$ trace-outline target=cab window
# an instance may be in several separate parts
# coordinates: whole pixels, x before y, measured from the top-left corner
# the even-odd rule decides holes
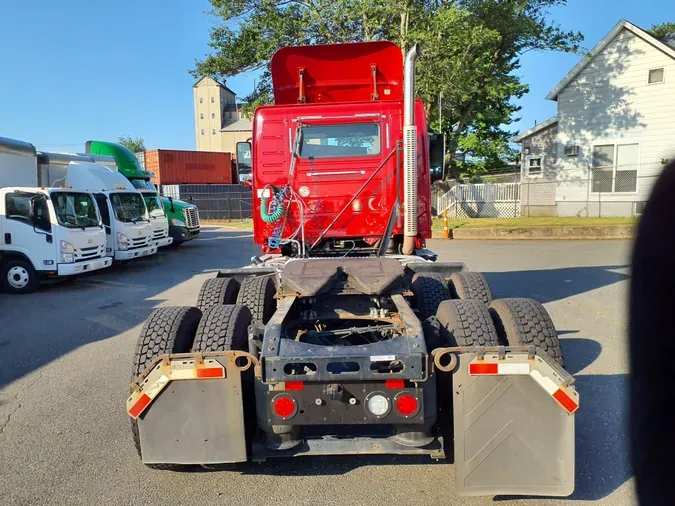
[[[328,125],[311,125],[302,127],[302,141],[300,149],[300,156],[304,158],[347,158],[379,155],[381,151],[380,129],[379,125],[372,123]]]

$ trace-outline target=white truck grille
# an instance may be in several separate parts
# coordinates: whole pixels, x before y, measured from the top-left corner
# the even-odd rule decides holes
[[[134,249],[144,247],[149,245],[150,241],[150,236],[145,236],[147,237],[133,238],[130,240],[131,244],[130,243],[129,249]]]
[[[198,209],[195,207],[189,207],[184,209],[184,212],[186,220],[186,224],[187,228],[199,228],[200,224]]]
[[[162,239],[168,236],[168,229],[160,229],[158,230],[154,230],[153,233],[153,239],[158,240],[158,239]]]
[[[93,246],[95,247],[79,248],[75,248],[74,255],[75,262],[79,262],[101,257],[104,256],[105,250],[105,246]]]

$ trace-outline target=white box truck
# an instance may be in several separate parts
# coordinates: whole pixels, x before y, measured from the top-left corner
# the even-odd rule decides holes
[[[78,155],[51,153],[40,153],[40,167],[48,166],[48,170],[40,170],[41,174],[49,174],[49,185],[64,184],[69,187],[85,189],[92,192],[100,211],[106,237],[106,255],[117,261],[124,261],[151,255],[157,253],[157,246],[153,238],[153,227],[143,197],[123,175],[101,164],[88,161],[73,161],[63,162]],[[78,158],[87,158],[85,155]]]
[[[0,137],[0,282],[4,291],[8,293],[30,293],[37,289],[41,280],[48,277],[69,276],[94,271],[110,266],[112,262],[106,255],[106,240],[98,208],[92,193],[66,188],[51,188],[38,186],[37,151],[31,143]]]
[[[169,235],[169,222],[158,193],[150,181],[144,181],[134,180],[130,182],[143,196],[150,217],[152,229],[152,237],[155,244],[158,248],[171,245],[174,239]],[[75,155],[90,157],[93,162],[99,163],[113,170],[119,172],[116,160],[111,156],[91,154]]]

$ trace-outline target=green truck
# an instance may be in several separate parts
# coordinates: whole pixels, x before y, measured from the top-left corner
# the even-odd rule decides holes
[[[123,145],[104,141],[86,141],[86,154],[110,156],[114,158],[119,172],[129,179],[133,186],[144,193],[146,200],[152,200],[156,201],[158,191],[151,180],[153,174],[142,169],[134,153]],[[173,239],[174,246],[199,237],[200,231],[200,221],[197,207],[193,204],[168,197],[160,197],[169,225],[169,234]],[[155,192],[154,196],[149,192]]]

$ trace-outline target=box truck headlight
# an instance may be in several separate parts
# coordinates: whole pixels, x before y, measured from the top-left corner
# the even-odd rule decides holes
[[[171,218],[171,224],[172,226],[181,227],[186,227],[186,226],[185,222],[179,219],[175,218]]]
[[[62,240],[60,243],[61,257],[63,263],[74,263],[74,247],[71,243]]]
[[[122,251],[128,250],[128,237],[124,234],[118,232],[117,235],[117,241],[118,249]]]

